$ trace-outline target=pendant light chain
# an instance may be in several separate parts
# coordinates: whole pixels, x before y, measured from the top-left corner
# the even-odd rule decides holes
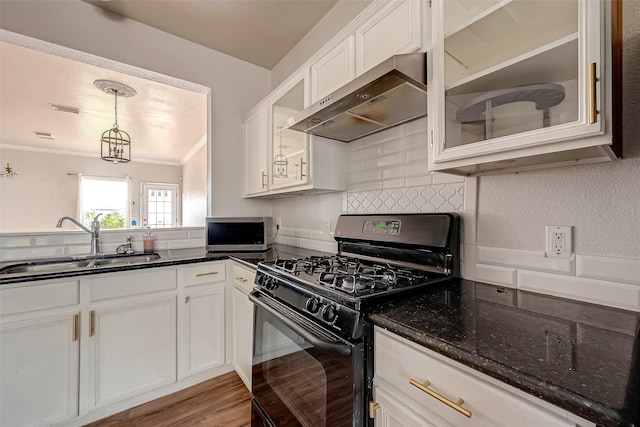
[[[117,129],[118,129],[118,122],[117,109],[118,93],[117,88],[115,91],[114,89],[115,99],[115,119],[114,128]]]

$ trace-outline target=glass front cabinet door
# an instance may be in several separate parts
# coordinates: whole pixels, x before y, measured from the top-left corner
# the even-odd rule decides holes
[[[272,116],[270,157],[271,163],[271,174],[270,189],[276,189],[301,185],[309,182],[309,167],[308,150],[309,136],[304,133],[287,128],[287,120],[304,109],[308,101],[308,87],[303,74],[297,78],[292,79],[291,83],[287,84],[275,95],[271,105],[271,112]]]
[[[432,0],[432,27],[434,44],[429,63],[429,136],[431,148],[430,169],[470,175],[493,171],[526,169],[551,164],[571,164],[615,159],[619,154],[612,144],[611,122],[612,90],[612,8],[610,2],[597,0]]]

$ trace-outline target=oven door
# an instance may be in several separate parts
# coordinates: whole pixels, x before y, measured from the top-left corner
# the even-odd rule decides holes
[[[249,296],[255,305],[254,343],[252,377],[253,385],[253,403],[252,426],[282,426],[335,427],[364,425],[365,375],[363,342],[351,343],[342,339],[280,303],[258,289]]]

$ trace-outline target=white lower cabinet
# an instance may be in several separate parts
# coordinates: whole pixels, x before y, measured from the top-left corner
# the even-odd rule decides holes
[[[425,348],[380,328],[375,329],[375,400],[372,404],[371,411],[375,418],[375,425],[379,427],[404,426],[436,426],[461,427],[508,426],[531,427],[547,426],[570,427],[594,427],[592,423],[498,381]]]
[[[183,318],[182,327],[180,337],[182,341],[181,348],[181,361],[180,378],[192,375],[202,371],[224,365],[225,361],[225,289],[224,285],[213,288],[185,292]]]
[[[191,376],[198,373],[224,365],[226,361],[226,275],[227,262],[219,262],[199,263],[191,266],[183,267],[178,270],[178,278],[179,286],[182,290],[179,313],[181,324],[179,339],[179,379]]]
[[[91,406],[100,406],[176,382],[176,296],[172,295],[160,298],[144,299],[135,302],[117,303],[93,309],[90,313],[90,323],[89,330],[92,373],[93,379]]]
[[[49,425],[65,422],[78,416],[78,389],[80,368],[78,330],[78,314],[79,290],[78,281],[34,282],[29,286],[4,285],[0,292],[0,423],[2,427]]]
[[[227,342],[228,308],[230,301],[226,269],[229,262],[224,260],[173,267],[161,267],[113,273],[96,274],[67,279],[3,285],[0,289],[0,427],[47,426],[81,426],[232,370]]]
[[[253,321],[254,309],[253,304],[248,298],[248,294],[253,287],[256,273],[248,268],[241,266],[234,262],[232,266],[233,275],[232,301],[233,323],[232,327],[233,333],[233,364],[234,368],[248,389],[251,390],[252,357],[253,353]]]
[[[79,350],[78,341],[73,337],[75,315],[71,313],[61,314],[34,318],[26,321],[3,323],[0,327],[0,355],[1,361],[0,376],[1,380],[0,401],[0,425],[4,427],[20,426],[45,425],[65,421],[78,415]]]

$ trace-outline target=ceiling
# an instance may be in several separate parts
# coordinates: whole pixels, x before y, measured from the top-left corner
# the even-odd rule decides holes
[[[133,87],[138,92],[135,97],[118,99],[118,122],[120,129],[130,134],[132,142],[132,160],[181,165],[206,139],[206,95],[103,68],[89,63],[73,60],[5,42],[0,42],[0,117],[3,146],[48,152],[58,152],[96,157],[100,150],[100,136],[114,124],[114,97],[95,88],[93,82],[99,79],[113,80]],[[83,0],[102,9],[140,22],[268,69],[272,69],[327,12],[338,0],[178,0],[144,1],[122,0],[101,1]],[[78,108],[78,114],[54,111],[49,104],[56,104]],[[41,139],[34,132],[52,133],[54,139]]]
[[[338,0],[166,0],[156,1],[122,0],[82,0],[106,11],[120,15],[262,67],[271,70],[335,4]]]
[[[100,79],[113,80],[130,86],[138,92],[134,97],[118,99],[118,123],[120,129],[130,134],[132,143],[132,160],[157,163],[180,164],[187,160],[192,149],[206,143],[207,103],[206,95],[137,77],[5,42],[0,42],[0,117],[3,144],[45,152],[63,152],[76,155],[98,156],[100,151],[100,138],[103,132],[111,128],[115,120],[115,97],[94,87],[93,81]],[[79,114],[54,111],[49,104],[55,104],[78,108]],[[55,139],[41,139],[34,132],[52,133]]]

